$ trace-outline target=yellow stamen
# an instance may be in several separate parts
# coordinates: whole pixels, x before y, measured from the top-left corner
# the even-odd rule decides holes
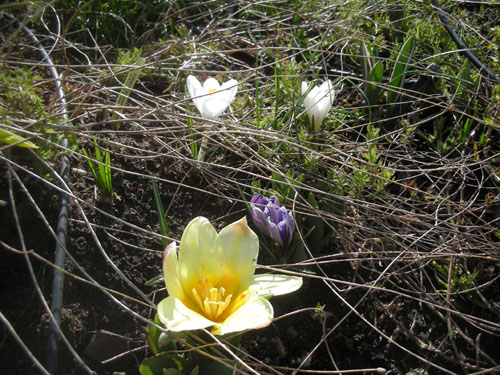
[[[229,305],[232,299],[232,294],[225,296],[226,291],[223,287],[217,288],[214,287],[208,290],[207,293],[204,293],[205,299],[204,297],[203,301],[198,292],[195,288],[192,289],[192,293],[197,306],[200,310],[201,314],[213,321],[218,321],[219,318]]]
[[[208,91],[211,97],[213,94],[213,93],[217,91],[216,89],[212,88],[213,89],[209,89]]]

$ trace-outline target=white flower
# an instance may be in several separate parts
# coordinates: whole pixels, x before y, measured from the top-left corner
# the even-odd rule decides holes
[[[306,112],[314,126],[314,132],[319,132],[322,123],[332,106],[334,98],[334,92],[331,81],[327,79],[320,87],[316,86],[312,88],[305,98],[303,102]],[[301,90],[302,96],[306,93],[309,87],[308,82],[302,81]]]
[[[220,86],[216,79],[212,78],[208,78],[203,85],[193,76],[189,75],[186,82],[189,95],[197,109],[204,118],[211,119],[216,119],[224,112],[234,99],[238,89],[238,83],[235,79],[231,79]]]

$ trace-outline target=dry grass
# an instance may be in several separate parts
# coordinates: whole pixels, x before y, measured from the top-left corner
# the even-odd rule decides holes
[[[258,186],[281,195],[283,202],[296,215],[308,259],[294,264],[272,264],[274,271],[299,273],[306,281],[304,287],[320,280],[327,315],[320,340],[308,344],[308,353],[299,363],[271,366],[261,358],[244,357],[244,373],[342,373],[363,372],[356,366],[345,368],[346,360],[336,357],[342,350],[332,347],[333,338],[356,332],[368,342],[394,348],[404,360],[400,364],[394,357],[363,362],[380,363],[391,373],[406,371],[411,367],[425,368],[429,373],[483,373],[499,371],[498,345],[500,332],[499,269],[499,146],[498,104],[494,98],[495,82],[475,76],[476,86],[466,87],[463,95],[456,90],[454,76],[463,61],[454,51],[433,51],[423,39],[409,76],[414,82],[432,61],[439,61],[443,74],[433,74],[434,82],[425,93],[402,90],[415,101],[406,113],[396,115],[396,125],[384,131],[389,112],[384,104],[373,105],[371,122],[360,94],[364,83],[355,46],[361,39],[379,46],[384,59],[393,60],[394,40],[376,39],[370,33],[378,26],[380,35],[397,32],[403,23],[418,17],[408,14],[396,22],[373,21],[404,3],[366,2],[361,6],[339,5],[303,7],[297,12],[285,2],[261,2],[259,11],[251,2],[236,1],[231,8],[214,0],[182,9],[167,8],[164,23],[173,20],[177,32],[154,44],[149,33],[141,36],[145,67],[124,108],[115,104],[127,74],[137,67],[115,63],[115,50],[104,46],[81,46],[62,32],[38,26],[40,42],[50,51],[60,72],[67,103],[68,121],[50,125],[47,119],[60,119],[64,108],[56,96],[53,83],[32,44],[21,34],[3,33],[2,70],[21,68],[41,76],[33,82],[44,101],[44,112],[30,116],[10,110],[4,117],[25,136],[49,150],[50,158],[38,159],[35,152],[2,147],[2,199],[11,198],[2,209],[23,215],[23,203],[40,218],[47,238],[57,238],[53,214],[42,200],[66,191],[70,200],[69,233],[86,233],[82,240],[121,282],[108,284],[95,274],[91,260],[84,260],[68,246],[67,277],[74,283],[93,284],[124,314],[138,321],[134,333],[146,325],[160,297],[130,275],[136,275],[108,249],[122,246],[137,255],[149,254],[148,267],[159,270],[160,239],[150,195],[133,199],[150,203],[133,207],[134,215],[119,216],[132,198],[125,194],[106,205],[99,198],[81,152],[94,139],[111,154],[114,184],[133,181],[131,188],[149,190],[152,176],[162,185],[171,240],[179,239],[189,214],[209,216],[218,226],[246,213],[244,204]],[[215,122],[201,119],[184,95],[186,75],[238,79],[240,89],[230,111]],[[337,81],[337,97],[323,133],[311,137],[300,101],[300,81],[313,79],[316,73]],[[49,301],[48,275],[54,266],[51,253],[38,250],[30,232],[23,230],[21,217],[14,215],[18,241],[4,244],[3,252],[23,251],[40,299]],[[192,144],[204,137],[208,139],[207,158],[201,163],[191,154]],[[59,171],[61,154],[74,166],[68,185],[63,184]],[[462,33],[487,45],[477,25],[460,23]],[[312,305],[290,312],[282,318],[292,324],[317,306]],[[469,117],[474,125],[464,142],[451,142]],[[314,356],[326,347],[330,365],[315,366]],[[380,164],[367,161],[365,155],[374,143]],[[57,135],[74,135],[78,145],[58,143]],[[375,139],[366,141],[368,124],[382,129]],[[443,118],[445,131],[432,140],[438,119]],[[375,188],[383,170],[391,173],[381,189]],[[188,206],[189,196],[211,204],[199,207]],[[275,104],[277,79],[281,85],[279,102]],[[308,197],[312,193],[320,207],[314,207]],[[117,192],[135,193],[115,184]],[[438,141],[448,142],[448,149],[439,148]],[[314,224],[317,230],[304,238]],[[41,186],[45,196],[36,196]],[[422,6],[421,15],[431,11]],[[90,364],[82,367],[91,374]]]

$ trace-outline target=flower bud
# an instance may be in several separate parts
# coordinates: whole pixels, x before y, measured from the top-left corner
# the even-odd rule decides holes
[[[251,200],[251,213],[253,221],[258,230],[265,234],[282,247],[286,247],[291,243],[296,226],[295,221],[292,216],[285,207],[280,206],[279,201],[274,195],[269,199],[259,194],[255,194]]]

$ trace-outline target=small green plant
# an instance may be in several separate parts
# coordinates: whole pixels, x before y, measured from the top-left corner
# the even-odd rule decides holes
[[[156,313],[154,320],[154,324],[149,324],[146,331],[146,337],[149,347],[153,354],[153,356],[144,359],[139,368],[140,375],[162,375],[166,374],[173,375],[182,375],[187,365],[185,355],[181,353],[174,353],[177,349],[176,339],[183,338],[178,333],[175,337],[172,333],[164,333],[156,327],[165,327],[160,321]],[[193,375],[198,375],[198,365],[188,374]]]
[[[95,161],[93,160],[91,150],[88,151],[84,148],[81,149],[86,158],[90,169],[98,187],[103,194],[105,199],[110,202],[113,200],[112,180],[111,169],[111,162],[110,153],[106,151],[102,154],[96,140],[94,140],[95,146]]]
[[[68,0],[58,4],[58,13],[57,22],[66,26],[66,33],[72,40],[85,45],[110,45],[120,48],[129,48],[139,41],[146,37],[145,33],[149,30],[148,37],[159,37],[169,30],[168,23],[163,27],[153,27],[161,18],[168,5],[165,1],[159,0],[144,1],[134,0],[84,1]],[[55,27],[55,17],[46,17],[45,21],[49,24],[49,28]]]
[[[364,96],[368,106],[370,108],[375,105],[377,105],[380,100],[380,94],[383,77],[383,68],[382,61],[377,59],[376,55],[376,51],[372,46],[362,42],[360,47],[361,65],[363,77],[365,81]]]
[[[380,129],[369,123],[367,128],[366,143],[363,147],[363,151],[359,153],[359,157],[352,159],[350,166],[334,171],[328,171],[337,188],[335,192],[355,197],[360,197],[365,192],[381,193],[385,187],[392,183],[394,176],[393,171],[386,167],[380,153],[378,143]]]
[[[454,292],[458,292],[466,290],[470,290],[475,288],[474,281],[477,275],[477,272],[470,273],[463,264],[457,263],[452,266],[450,275],[450,266],[439,259],[438,260],[434,260],[432,264],[437,272],[436,277],[437,281],[444,289],[439,291],[443,293]],[[448,279],[450,276],[450,285],[448,285]]]
[[[2,117],[7,114],[22,114],[28,118],[38,118],[44,110],[44,105],[41,96],[43,91],[34,84],[42,78],[39,75],[33,75],[29,69],[14,68],[16,69],[3,70],[0,74],[0,95],[3,103],[0,114]]]
[[[26,148],[37,149],[37,154],[45,160],[54,158],[60,151],[56,146],[64,135],[53,128],[49,124],[62,124],[62,117],[50,113],[43,100],[44,92],[41,85],[42,78],[26,68],[14,68],[8,67],[0,72],[0,142]],[[17,134],[16,129],[28,129],[32,132],[36,132],[38,136],[37,144],[26,140],[22,136]]]
[[[411,370],[407,372],[406,375],[428,375],[428,373],[425,369],[419,368],[415,369],[409,369]]]
[[[378,53],[372,46],[363,42],[361,44],[361,62],[362,72],[365,83],[364,96],[370,111],[373,106],[380,103],[383,93],[386,93],[386,103],[390,106],[394,106],[401,94],[409,64],[415,49],[415,38],[411,35],[406,38],[397,54],[390,78],[387,87],[383,91],[384,68],[383,61],[377,58]]]

